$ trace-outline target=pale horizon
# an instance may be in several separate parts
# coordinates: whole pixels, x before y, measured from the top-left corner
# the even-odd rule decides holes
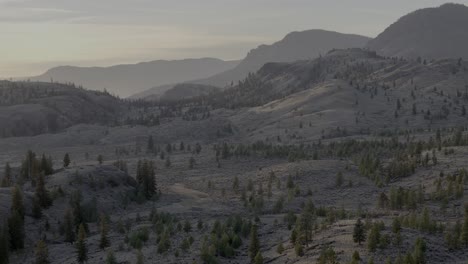
[[[337,1],[316,1],[294,0],[287,2],[287,6],[281,0],[233,1],[206,0],[195,3],[191,1],[157,1],[139,0],[135,1],[121,0],[83,1],[33,0],[0,0],[0,33],[3,37],[0,52],[0,78],[23,77],[38,75],[53,67],[65,65],[78,66],[107,66],[157,60],[174,60],[209,57],[225,60],[241,60],[249,50],[263,44],[270,44],[281,39],[290,32],[314,29],[321,29],[365,36],[374,37],[403,15],[421,8],[440,6],[448,1],[413,1],[409,3],[401,0],[394,2],[361,0],[350,3],[337,3]],[[456,1],[467,6],[468,1]]]

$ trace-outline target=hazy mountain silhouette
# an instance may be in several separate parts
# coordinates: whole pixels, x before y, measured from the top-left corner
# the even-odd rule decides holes
[[[357,47],[364,47],[371,38],[350,34],[345,34],[334,32],[314,29],[305,31],[288,33],[282,40],[270,45],[262,45],[250,51],[244,59],[234,68],[212,76],[208,78],[190,81],[194,83],[216,86],[222,88],[228,86],[232,83],[236,84],[240,80],[242,80],[247,77],[248,73],[257,71],[265,64],[269,62],[291,62],[299,60],[313,59],[325,54],[332,49],[341,49]],[[144,98],[149,95],[160,95],[171,87],[166,86],[161,87],[154,87],[140,94],[136,94],[131,98]]]
[[[86,88],[100,90],[106,89],[110,92],[125,97],[142,91],[151,87],[167,84],[183,82],[195,79],[205,78],[232,68],[238,64],[238,61],[227,61],[211,58],[202,58],[200,59],[189,59],[169,61],[165,60],[160,60],[135,64],[118,65],[109,67],[83,67],[63,66],[50,69],[45,73],[39,76],[30,79],[34,81],[49,81],[52,79],[57,82],[72,82],[77,85],[81,85]]]
[[[373,50],[377,51],[380,55],[388,56],[409,57],[421,57],[430,59],[445,58],[468,58],[468,7],[460,4],[446,4],[436,8],[429,8],[421,9],[404,16],[390,26],[374,40],[370,41],[368,47]]]
[[[242,62],[234,68],[213,76],[204,80],[198,81],[200,83],[223,87],[231,83],[231,81],[236,82],[245,78],[249,72],[255,72],[261,68],[265,63],[272,62],[291,62],[299,60],[313,59],[325,54],[330,50],[335,48],[339,49],[359,47],[364,47],[371,38],[357,35],[345,34],[322,30],[306,30],[308,31],[294,32],[290,33],[281,40],[271,45],[262,45],[250,51]]]

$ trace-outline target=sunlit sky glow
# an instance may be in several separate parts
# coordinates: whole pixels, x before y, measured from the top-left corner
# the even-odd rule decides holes
[[[174,59],[208,57],[215,57],[223,59],[242,59],[250,49],[262,44],[268,44],[281,39],[287,32],[310,29],[324,29],[348,33],[354,33],[374,37],[403,15],[420,8],[438,6],[446,2],[434,0],[395,0],[391,1],[377,0],[355,0],[351,1],[325,0],[134,0],[0,0],[0,78],[37,75],[54,66],[63,65],[92,66],[104,66],[122,63],[132,63],[160,59]],[[468,0],[459,0],[456,2],[468,5]]]

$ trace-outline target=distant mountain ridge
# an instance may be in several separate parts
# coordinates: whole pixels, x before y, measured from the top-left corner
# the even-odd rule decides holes
[[[316,29],[297,32],[292,32],[288,34],[281,40],[270,45],[262,45],[250,51],[242,62],[234,68],[230,70],[196,82],[198,83],[223,87],[233,82],[244,79],[251,72],[255,72],[261,68],[264,64],[271,62],[293,62],[299,60],[314,59],[322,55],[333,49],[360,48],[365,46],[371,38],[358,35],[341,33]]]
[[[192,83],[215,86],[223,88],[246,78],[249,73],[258,71],[264,64],[271,62],[293,62],[299,60],[314,59],[322,55],[333,49],[360,48],[366,46],[370,38],[364,36],[348,34],[316,29],[298,32],[292,32],[288,34],[281,40],[270,45],[261,45],[256,48],[251,50],[243,60],[235,67],[231,69],[204,79],[193,80],[189,82]],[[160,95],[172,87],[165,86],[163,87],[154,87],[142,93],[132,96],[133,99],[142,99],[149,95]]]
[[[420,57],[429,59],[452,58],[463,58],[468,59],[468,7],[461,4],[445,4],[439,7],[421,9],[402,17],[396,22],[388,27],[384,32],[369,42],[368,48],[376,51],[380,55],[392,57],[404,57],[413,58]]]
[[[42,75],[30,78],[33,81],[51,81],[66,83],[71,82],[89,89],[98,90],[106,89],[110,92],[118,95],[124,97],[143,91],[150,87],[167,84],[185,82],[190,80],[204,78],[231,69],[237,65],[239,61],[224,61],[219,59],[209,58],[203,58],[199,59],[190,59],[167,61],[169,60],[159,60],[134,64],[126,64],[107,67],[86,67],[62,66],[50,69]]]

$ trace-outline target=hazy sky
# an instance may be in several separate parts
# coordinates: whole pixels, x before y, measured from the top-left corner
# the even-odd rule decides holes
[[[217,57],[223,59],[242,59],[250,49],[264,43],[268,44],[278,40],[291,31],[311,29],[325,29],[348,33],[354,33],[374,37],[401,16],[420,8],[441,5],[447,1],[427,0],[355,0],[351,1],[339,0],[150,0],[0,0],[0,77],[28,76],[42,73],[49,67],[60,65],[101,66],[159,59],[173,59],[207,57]],[[468,0],[455,1],[468,5]]]

